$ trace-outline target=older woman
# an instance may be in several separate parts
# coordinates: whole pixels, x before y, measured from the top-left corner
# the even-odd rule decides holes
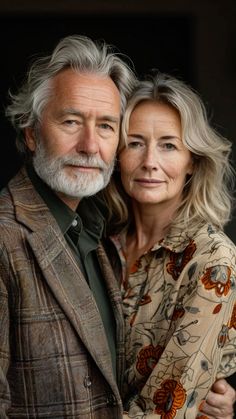
[[[199,407],[207,395],[216,378],[230,376],[236,369],[236,247],[223,232],[223,227],[229,219],[232,199],[229,186],[233,176],[229,161],[230,143],[211,128],[207,120],[205,109],[196,93],[183,83],[169,76],[158,74],[153,78],[140,82],[130,99],[123,123],[122,141],[118,155],[119,166],[106,193],[112,228],[109,249],[117,273],[120,277],[126,327],[126,407],[130,418],[159,417],[164,419],[197,417]]]

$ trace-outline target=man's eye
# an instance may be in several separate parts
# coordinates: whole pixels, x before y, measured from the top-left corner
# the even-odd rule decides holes
[[[62,122],[64,123],[63,124],[70,126],[74,125],[78,122],[74,120],[66,120]]]
[[[171,150],[175,150],[176,148],[176,146],[172,143],[165,143],[162,145],[164,149]]]
[[[101,125],[100,123],[100,128],[107,130],[112,130],[113,131],[114,130],[112,126],[111,125],[106,123],[102,123]]]

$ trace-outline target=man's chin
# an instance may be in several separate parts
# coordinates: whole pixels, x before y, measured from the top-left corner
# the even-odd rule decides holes
[[[87,188],[83,186],[83,187],[78,188],[74,189],[70,188],[60,187],[53,188],[51,184],[51,188],[55,190],[57,193],[65,196],[72,199],[80,199],[95,195],[99,191],[104,188],[104,182],[103,182],[99,185],[94,186],[94,182],[90,182],[90,184]],[[93,187],[90,186],[92,185]]]
[[[68,170],[65,166],[58,172],[55,171],[53,176],[52,174],[48,175],[48,172],[44,171],[39,171],[36,166],[36,171],[43,181],[53,190],[57,193],[74,199],[79,199],[90,196],[95,195],[99,191],[105,187],[105,180],[101,173],[101,172],[94,174],[81,172],[73,169]]]

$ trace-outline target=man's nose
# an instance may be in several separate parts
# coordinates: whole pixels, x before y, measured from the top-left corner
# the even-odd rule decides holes
[[[98,153],[99,149],[98,139],[96,134],[96,130],[94,126],[90,125],[84,125],[80,131],[76,147],[77,152],[89,154],[94,154]]]

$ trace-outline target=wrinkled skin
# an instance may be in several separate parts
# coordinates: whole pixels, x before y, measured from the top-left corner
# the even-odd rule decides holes
[[[236,393],[234,389],[228,384],[226,380],[220,379],[214,383],[208,395],[207,400],[201,407],[201,412],[207,415],[209,419],[232,419],[234,416],[234,405],[236,398]]]

